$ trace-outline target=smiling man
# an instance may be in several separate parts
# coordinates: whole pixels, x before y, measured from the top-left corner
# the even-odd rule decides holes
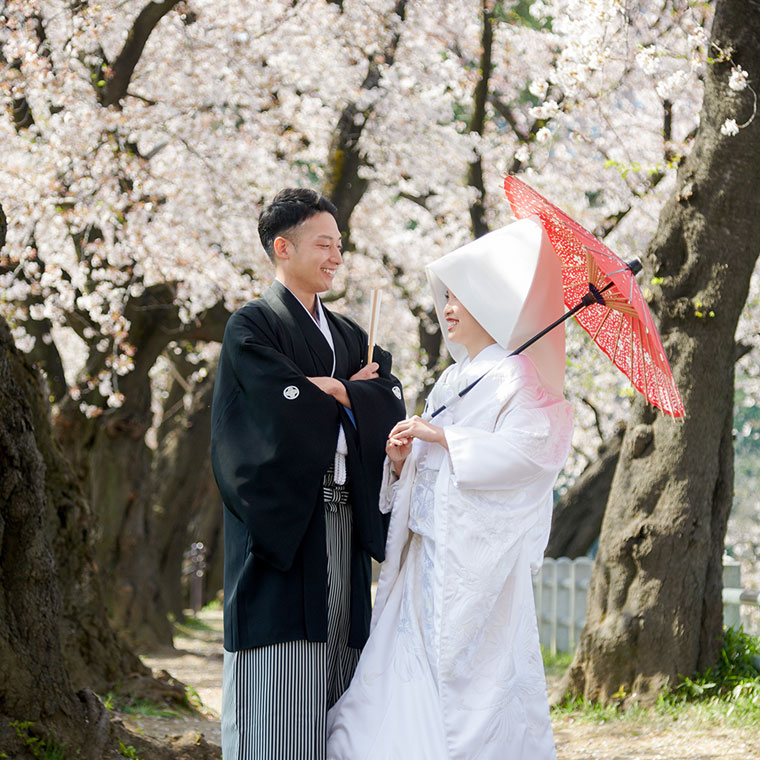
[[[259,235],[277,276],[263,297],[245,305],[229,319],[222,347],[212,406],[212,464],[224,505],[225,574],[222,739],[224,760],[324,760],[327,711],[347,687],[367,637],[370,614],[371,557],[383,560],[386,524],[377,507],[385,441],[390,428],[405,415],[400,384],[390,373],[391,355],[376,346],[371,363],[367,364],[367,335],[351,320],[324,308],[317,294],[329,290],[342,259],[341,239],[332,202],[308,189],[287,189],[280,192],[259,218]]]

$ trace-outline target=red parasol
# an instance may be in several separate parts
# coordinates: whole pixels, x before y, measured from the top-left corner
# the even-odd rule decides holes
[[[651,403],[675,418],[682,417],[685,411],[658,332],[645,299],[635,279],[641,263],[627,264],[589,232],[527,185],[515,177],[507,176],[504,183],[505,192],[517,219],[537,215],[563,265],[562,272],[565,304],[575,313],[576,319],[613,362]]]

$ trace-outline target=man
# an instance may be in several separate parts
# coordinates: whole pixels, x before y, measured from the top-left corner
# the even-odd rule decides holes
[[[383,560],[386,525],[377,505],[387,431],[405,414],[400,384],[390,373],[391,355],[377,347],[367,365],[367,336],[352,320],[325,310],[316,294],[330,289],[342,256],[335,206],[309,189],[287,189],[280,191],[258,220],[260,239],[275,268],[276,280],[263,297],[244,306],[229,319],[222,347],[212,406],[212,464],[224,504],[225,575],[222,740],[224,760],[325,760],[326,711],[347,687],[369,632],[371,557]]]

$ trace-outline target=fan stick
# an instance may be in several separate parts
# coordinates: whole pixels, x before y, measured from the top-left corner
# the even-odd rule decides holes
[[[378,288],[374,288],[371,293],[371,306],[369,327],[368,334],[368,342],[367,365],[372,361],[372,356],[378,328],[380,307],[381,303],[382,291]]]

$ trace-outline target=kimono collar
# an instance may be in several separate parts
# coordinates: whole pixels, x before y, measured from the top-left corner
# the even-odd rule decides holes
[[[467,356],[460,364],[463,369],[467,368],[474,367],[476,371],[484,370],[488,366],[496,363],[504,359],[508,354],[498,343],[494,343],[481,350],[476,356],[471,359]]]

